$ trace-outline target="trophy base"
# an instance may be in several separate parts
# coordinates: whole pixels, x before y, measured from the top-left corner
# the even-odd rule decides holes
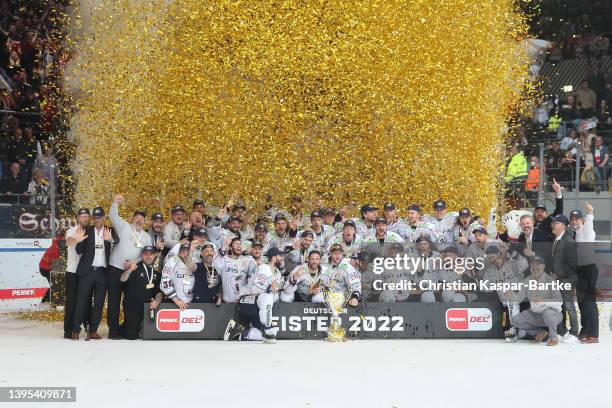
[[[330,326],[327,332],[327,337],[325,340],[328,342],[343,342],[347,340],[345,336],[346,335],[345,330],[341,327],[338,326],[334,327],[335,326]]]

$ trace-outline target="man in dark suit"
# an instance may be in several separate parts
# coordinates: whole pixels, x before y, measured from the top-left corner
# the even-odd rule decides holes
[[[563,341],[568,343],[577,342],[578,328],[578,322],[575,304],[575,288],[577,280],[577,251],[575,241],[566,230],[569,223],[568,219],[565,215],[561,214],[551,218],[551,227],[555,238],[552,248],[552,276],[561,283],[565,285],[569,284],[570,288],[561,290],[561,294],[563,299],[562,312],[565,319],[560,323],[558,333],[563,336]],[[568,333],[565,321],[566,311],[569,316],[570,324],[570,329]]]
[[[77,267],[78,283],[74,322],[72,333],[72,340],[79,340],[81,327],[91,303],[91,292],[94,297],[86,340],[93,339],[100,339],[97,330],[101,320],[103,306],[106,294],[106,270],[108,266],[113,238],[111,229],[104,227],[105,217],[104,209],[100,207],[95,207],[92,214],[93,225],[78,229],[75,235],[76,245],[76,252],[81,256]]]
[[[537,255],[541,257],[546,261],[546,270],[550,271],[551,264],[550,260],[551,252],[551,244],[553,240],[552,236],[543,230],[535,227],[534,218],[530,215],[522,215],[519,221],[520,226],[522,231],[518,238],[518,244],[514,245],[517,251],[530,261],[534,259]]]

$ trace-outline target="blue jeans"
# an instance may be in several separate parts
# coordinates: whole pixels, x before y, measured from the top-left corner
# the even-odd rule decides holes
[[[594,170],[594,171],[598,186],[599,185],[605,185],[607,181],[607,166],[602,167],[596,166],[595,165]]]

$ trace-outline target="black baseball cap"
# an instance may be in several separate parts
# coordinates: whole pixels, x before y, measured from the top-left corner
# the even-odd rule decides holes
[[[85,215],[90,215],[90,212],[88,208],[84,208],[83,206],[83,208],[79,208],[78,212],[77,213],[78,215],[82,215],[87,214]]]
[[[500,252],[498,247],[493,245],[490,246],[489,246],[485,249],[485,253],[486,255],[493,254],[499,254]]]
[[[366,204],[362,206],[360,210],[361,214],[364,214],[371,211],[377,211],[378,209],[378,208],[373,206],[370,204]]]
[[[310,231],[303,231],[301,235],[300,234],[300,238],[309,237],[314,238],[314,236],[312,232]]]
[[[206,204],[203,200],[199,199],[195,199],[197,200],[194,200],[192,207],[195,207],[200,205],[205,206],[206,206]]]
[[[193,233],[194,236],[208,236],[207,230],[204,228],[196,228]]]
[[[266,251],[265,256],[269,259],[270,259],[275,256],[284,255],[286,254],[283,251],[276,247],[274,247],[269,249]]]
[[[185,250],[190,250],[191,248],[190,244],[186,243],[182,243],[184,244],[181,244],[179,248],[179,252]]]
[[[246,210],[246,208],[244,204],[242,203],[237,203],[233,205],[232,210],[233,211],[240,209]]]
[[[324,209],[323,214],[324,215],[336,215],[336,211],[332,208],[328,207],[329,208]]]
[[[310,216],[311,220],[313,218],[321,218],[322,216],[321,212],[317,210],[316,210],[312,212],[311,212]]]
[[[158,212],[151,214],[151,220],[154,221],[163,221],[164,219],[162,214]]]
[[[147,245],[142,249],[142,253],[147,252],[153,253],[157,252],[157,248],[151,245]]]
[[[396,207],[392,202],[388,202],[384,204],[383,210],[386,211],[392,211],[396,209]]]
[[[532,258],[530,263],[537,262],[535,263],[539,263],[545,265],[546,263],[545,259],[541,256],[539,255],[537,255]]]
[[[95,207],[92,212],[92,216],[95,217],[101,217],[105,216],[105,212],[103,208],[101,207]]]
[[[433,208],[436,210],[442,210],[447,208],[446,202],[440,198],[433,203]]]
[[[261,242],[253,240],[251,244],[251,247],[255,247],[255,246],[263,248],[264,245]]]
[[[551,222],[556,222],[561,223],[567,226],[568,224],[569,226],[569,221],[567,217],[563,214],[559,214],[559,215],[552,217],[551,218]]]
[[[211,242],[210,241],[206,241],[202,246],[201,250],[206,249],[204,248],[210,247],[214,249],[215,249],[215,245]]]
[[[406,210],[411,211],[416,211],[420,213],[421,211],[421,207],[417,204],[412,204],[406,208],[408,209]]]
[[[184,208],[180,205],[176,205],[171,208],[171,214],[174,214],[176,212],[184,212]]]
[[[584,218],[584,216],[581,210],[577,209],[572,211],[571,211],[569,219],[575,218],[580,218],[580,219]]]
[[[232,216],[229,218],[229,222],[235,221],[239,221],[241,223],[243,222],[241,218],[237,216]]]
[[[459,212],[459,216],[470,216],[471,214],[469,208],[462,208]]]
[[[377,217],[375,221],[374,220],[374,225],[376,225],[380,223],[384,223],[385,225],[387,224],[387,220],[383,217]]]
[[[134,210],[133,216],[139,215],[145,218],[146,218],[146,213],[144,211],[140,210],[136,210],[135,212]]]
[[[356,225],[354,221],[352,220],[346,220],[343,225],[343,228],[349,226],[353,226],[351,227],[356,228]]]
[[[282,213],[279,213],[275,215],[274,219],[274,223],[275,223],[280,220],[284,220],[287,221],[287,217]]]
[[[345,252],[341,244],[335,243],[336,244],[332,244],[329,251],[330,253],[336,251],[340,251]]]
[[[538,204],[534,209],[534,212],[539,209],[542,210],[547,211],[547,210],[546,206],[542,204]]]
[[[255,230],[263,230],[267,232],[268,230],[268,228],[265,223],[259,223],[255,226]]]
[[[471,232],[474,234],[478,233],[487,234],[487,230],[482,226],[480,226],[476,228]]]

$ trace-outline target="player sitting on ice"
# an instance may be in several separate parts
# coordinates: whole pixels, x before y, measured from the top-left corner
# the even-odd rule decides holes
[[[285,285],[281,270],[284,270],[284,252],[278,248],[270,248],[265,255],[269,262],[258,265],[256,272],[241,292],[239,304],[239,315],[251,326],[246,330],[233,320],[229,322],[224,335],[224,340],[263,340],[267,343],[275,343],[278,327],[272,327],[272,310],[273,304],[279,301],[281,291]]]
[[[333,244],[330,248],[330,256],[329,269],[322,276],[321,282],[324,288],[332,292],[350,292],[350,297],[348,301],[349,306],[357,307],[361,294],[361,285],[360,274],[351,264],[348,258],[344,258],[343,246],[339,244]]]
[[[285,282],[284,292],[281,296],[281,301],[291,302],[295,300],[302,302],[313,302],[320,303],[324,302],[322,283],[323,276],[328,274],[328,267],[321,264],[321,253],[317,250],[312,250],[308,255],[306,263],[297,266],[293,269]]]
[[[521,302],[526,296],[530,304],[530,308],[511,318],[511,323],[513,327],[506,331],[506,340],[511,342],[530,334],[538,344],[548,337],[547,346],[556,346],[559,342],[559,337],[557,333],[557,326],[562,320],[561,306],[563,301],[560,291],[553,284],[553,278],[545,272],[545,261],[543,257],[535,256],[532,260],[530,266],[531,275],[524,279],[521,291],[515,292],[506,292],[505,296],[508,302]],[[530,289],[529,285],[530,281],[535,281],[534,289]]]

